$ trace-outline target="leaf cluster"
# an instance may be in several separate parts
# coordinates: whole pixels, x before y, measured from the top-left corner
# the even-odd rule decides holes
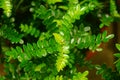
[[[103,8],[98,6],[104,6],[98,1],[100,0],[82,0],[84,1],[78,0],[33,0],[27,1],[32,4],[30,4],[26,3],[28,2],[23,0],[18,1],[14,0],[0,0],[0,6],[3,10],[3,13],[0,18],[4,20],[0,22],[0,39],[2,44],[0,44],[2,52],[4,56],[5,60],[4,60],[6,76],[0,78],[2,80],[6,79],[9,80],[88,80],[87,76],[89,72],[87,70],[82,73],[78,72],[76,64],[81,64],[81,66],[86,66],[86,61],[84,60],[86,56],[84,52],[87,50],[96,51],[100,51],[103,49],[99,46],[103,43],[107,42],[114,37],[114,34],[109,34],[105,31],[101,33],[100,31],[96,34],[94,33],[92,29],[94,28],[94,30],[102,28],[105,24],[105,26],[109,26],[112,21],[113,23],[113,16],[103,16],[100,18],[97,17],[98,21],[100,22],[98,26],[94,26],[91,24],[84,23],[88,19],[86,16],[87,14],[91,14],[95,15],[91,17],[98,16],[95,13],[103,14],[104,15],[105,14],[99,11]],[[99,72],[98,70],[98,74],[103,74],[105,71],[107,74],[107,70],[104,66],[99,70],[103,72]],[[4,38],[3,40],[8,40],[9,42],[9,46],[6,42],[2,42],[2,38]],[[119,66],[118,61],[116,65],[118,70],[119,70]],[[25,18],[21,17],[20,16],[19,18],[20,14],[26,17]],[[109,74],[105,76],[102,76],[105,78],[109,76]],[[4,47],[8,48],[7,50],[3,50]],[[117,10],[113,7],[110,7],[115,9],[111,9],[113,10]],[[113,3],[112,6],[116,6]],[[11,20],[11,19],[16,19],[12,21]],[[77,61],[75,60],[80,60],[81,61]],[[27,16],[26,14],[25,12],[27,12]],[[118,55],[116,54],[116,56],[120,56]],[[16,22],[19,21],[21,22]]]

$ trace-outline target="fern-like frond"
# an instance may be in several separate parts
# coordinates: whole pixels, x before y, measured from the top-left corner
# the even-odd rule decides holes
[[[53,33],[53,34],[55,38],[55,41],[59,44],[57,45],[61,45],[59,47],[59,51],[58,56],[56,62],[56,67],[59,73],[60,70],[64,70],[62,69],[67,65],[69,56],[68,54],[69,52],[69,46],[67,46],[67,44],[64,39],[63,36],[57,33]]]
[[[12,9],[12,5],[10,0],[0,0],[0,9],[1,7],[4,11],[4,14],[8,17],[12,16],[11,15]]]
[[[35,37],[35,38],[40,36],[40,31],[34,27],[33,28],[31,24],[29,27],[26,23],[25,25],[23,24],[20,25],[21,31],[22,31]]]
[[[120,19],[120,14],[118,13],[116,3],[115,5],[115,0],[110,0],[110,14],[114,17],[119,17]]]
[[[18,33],[15,29],[12,28],[7,26],[8,25],[3,25],[0,29],[0,36],[1,36],[8,39],[9,40],[13,43],[17,43],[21,41],[23,39],[20,39],[24,36],[23,35]]]
[[[63,37],[59,34],[55,33],[53,33],[54,36],[57,43],[61,45],[64,45],[65,44],[64,41]]]
[[[61,18],[63,19],[56,19],[52,22],[56,22],[57,24],[58,27],[59,25],[59,31],[61,34],[61,31],[64,35],[63,38],[64,36],[65,40],[70,41],[70,32],[72,32],[73,24],[76,20],[80,19],[80,17],[86,13],[88,13],[90,11],[94,10],[98,5],[99,4],[95,1],[96,2],[91,2],[87,4],[89,6],[83,6],[79,4],[74,4],[73,2],[72,6],[69,7],[66,14]]]
[[[87,31],[84,30],[85,28],[82,29],[82,26],[79,30],[77,29],[73,29],[72,34],[71,32],[71,36],[75,36],[72,38],[71,39],[71,47],[75,47],[76,46],[80,49],[89,48],[89,49],[94,51],[95,50],[101,51],[103,49],[99,48],[98,48],[102,42],[106,42],[113,38],[115,36],[113,34],[107,35],[107,31],[102,32],[104,33],[100,33],[97,35],[92,35]]]
[[[34,44],[27,43],[27,45],[23,45],[23,48],[19,47],[14,48],[16,49],[12,48],[11,47],[11,51],[6,52],[6,55],[9,56],[10,60],[11,58],[16,59],[17,59],[21,62],[28,60],[29,60],[33,57],[37,57],[41,58],[47,56],[49,52],[50,54],[57,51],[58,51],[56,46],[56,42],[51,40],[51,38],[48,42],[47,40],[41,41],[40,40],[36,43],[32,43]]]
[[[69,56],[67,54],[59,53],[57,59],[56,63],[56,67],[59,73],[60,70],[64,70],[62,69],[67,65]]]

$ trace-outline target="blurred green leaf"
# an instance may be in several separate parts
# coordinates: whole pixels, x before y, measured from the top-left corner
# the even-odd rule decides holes
[[[117,44],[115,45],[118,50],[120,51],[120,44]]]
[[[116,65],[117,70],[120,72],[120,60],[119,60]]]
[[[42,68],[46,66],[46,65],[47,64],[43,63],[39,65],[38,64],[35,68],[35,71],[41,71]]]
[[[120,53],[115,53],[114,56],[120,58]]]

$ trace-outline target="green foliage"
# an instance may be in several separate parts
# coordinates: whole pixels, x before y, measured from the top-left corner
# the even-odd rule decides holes
[[[4,14],[8,17],[10,17],[12,12],[12,5],[10,0],[0,0],[0,8],[3,8],[4,12]]]
[[[74,76],[73,75],[73,80],[89,80],[85,77],[88,75],[88,71],[85,71],[85,72],[81,74],[80,72],[78,73]]]
[[[88,71],[86,71],[82,73],[81,72],[75,73],[72,78],[73,79],[68,78],[70,80],[89,80],[85,77],[88,75]],[[44,79],[45,80],[64,80],[68,79],[66,77],[61,75],[59,76],[57,75],[56,77],[52,76],[50,76]]]
[[[60,76],[57,75],[56,77],[52,76],[50,76],[44,79],[45,80],[64,80],[62,75]]]
[[[116,44],[116,48],[120,51],[120,44]]]
[[[108,67],[104,64],[101,66],[96,65],[97,72],[95,73],[98,74],[102,75],[102,78],[106,80],[115,80],[120,79],[120,53],[115,53],[114,56],[118,58],[114,63],[116,67],[116,71],[115,69],[113,72],[111,68],[106,68]],[[116,48],[120,51],[120,44],[116,44]]]
[[[110,68],[106,68],[108,67],[104,64],[101,66],[96,66],[97,70],[96,74],[101,74],[102,78],[106,80],[114,80],[112,77],[112,69]]]
[[[105,26],[109,26],[111,23],[112,21],[113,23],[113,18],[111,16],[107,15],[103,15],[101,19],[100,19],[102,23],[101,23],[99,27],[101,28]]]
[[[119,59],[115,61],[116,67],[118,72],[120,73],[120,53],[117,53],[113,55]],[[116,48],[120,51],[120,44],[116,44]]]
[[[1,18],[4,21],[0,21],[0,39],[2,44],[0,44],[1,52],[4,56],[5,71],[6,73],[7,74],[0,78],[0,79],[4,80],[4,78],[8,80],[88,80],[87,76],[89,72],[90,71],[86,70],[82,73],[77,70],[77,64],[80,64],[81,66],[85,66],[89,64],[85,59],[86,57],[86,53],[85,55],[86,50],[90,50],[94,52],[97,51],[102,51],[102,48],[100,47],[101,43],[103,43],[107,42],[114,37],[114,34],[108,34],[107,31],[100,32],[100,28],[111,25],[109,24],[114,21],[114,17],[115,15],[111,13],[109,16],[104,16],[109,13],[102,13],[102,8],[103,4],[97,0],[82,0],[84,1],[76,0],[33,0],[27,1],[23,0],[17,1],[11,0],[1,0],[0,3],[0,8],[2,8],[4,14],[1,14]],[[98,72],[96,73],[101,74],[104,79],[109,80],[114,77],[110,75],[112,74],[111,70],[106,68],[106,66],[99,66]],[[97,23],[92,24],[91,20],[89,20],[89,16],[94,22],[95,20],[91,18],[94,18],[95,16],[98,21]],[[116,10],[115,5],[116,4],[112,4],[110,8]],[[120,71],[119,66],[118,62],[116,62],[117,69]],[[101,18],[97,17],[98,14],[101,14],[103,16]],[[9,43],[7,43],[2,40],[9,40]],[[3,47],[7,48],[7,50],[2,50]],[[11,22],[11,18],[16,20]],[[119,57],[118,53],[115,56]],[[119,45],[117,45],[117,48],[119,48]],[[16,44],[11,44],[13,43],[18,43]]]
[[[65,43],[63,38],[60,34],[54,33],[53,34],[57,43],[61,45],[64,45]]]
[[[62,0],[44,0],[47,1],[48,4],[54,4],[58,2],[62,2]]]
[[[66,65],[68,62],[68,58],[70,57],[66,54],[58,53],[61,55],[58,55],[56,63],[56,66],[59,73],[60,70],[64,70],[63,69]]]
[[[2,37],[6,38],[12,42],[13,43],[17,43],[21,41],[23,40],[21,39],[23,36],[23,35],[18,33],[15,29],[6,25],[3,25],[0,29],[0,37]]]
[[[9,56],[9,60],[8,58],[9,62],[11,59],[17,59],[21,62],[28,60],[31,60],[32,57],[40,57],[38,58],[44,57],[48,55],[49,52],[50,54],[56,51],[57,51],[57,45],[54,44],[56,44],[54,40],[50,39],[48,42],[47,40],[41,41],[40,40],[36,43],[32,43],[34,44],[27,43],[27,45],[23,45],[23,48],[22,48],[18,46],[14,49],[15,48],[11,48],[11,50],[6,52],[6,55]]]
[[[110,12],[113,17],[120,17],[119,13],[118,13],[116,5],[114,0],[110,0]]]
[[[21,24],[20,26],[21,30],[22,31],[35,37],[39,37],[40,35],[40,31],[33,27],[31,26],[33,25],[28,26],[26,23],[25,25]]]
[[[107,32],[105,31],[102,33],[97,34],[99,35],[91,35],[90,32],[85,30],[87,27],[84,28],[83,26],[83,29],[81,25],[80,28],[81,26],[80,30],[76,29],[74,29],[75,32],[71,35],[74,36],[71,40],[71,45],[74,46],[76,45],[74,44],[78,44],[76,46],[80,49],[86,48],[90,48],[88,49],[95,51],[93,50],[98,50],[98,51],[102,48],[99,48],[100,44],[103,42],[109,42],[107,41],[115,36],[113,34],[107,35]]]
[[[5,77],[3,75],[1,78],[0,76],[0,80],[5,80]]]

